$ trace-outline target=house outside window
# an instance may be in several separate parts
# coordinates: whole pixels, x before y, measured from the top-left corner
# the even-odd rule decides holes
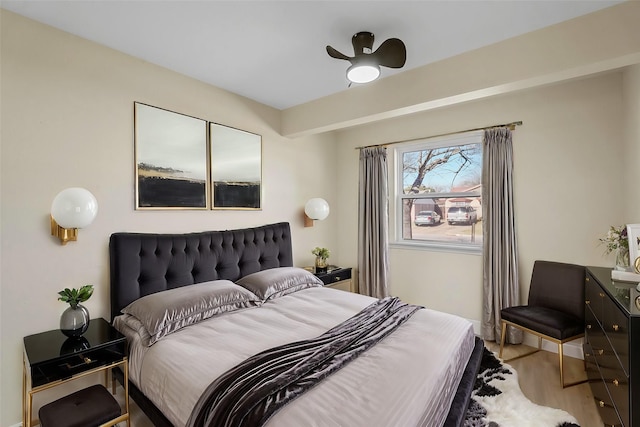
[[[482,159],[482,131],[476,131],[442,137],[409,142],[397,145],[394,152],[396,161],[395,244],[438,249],[481,253],[482,245]]]

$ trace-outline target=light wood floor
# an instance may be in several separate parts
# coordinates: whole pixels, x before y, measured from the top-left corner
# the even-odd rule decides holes
[[[559,385],[558,354],[542,351],[532,355],[508,362],[517,371],[521,389],[527,398],[537,404],[562,409],[573,415],[578,421],[581,427],[602,427],[603,424],[597,410],[589,385],[586,383],[564,389]],[[565,356],[565,377],[567,382],[576,381],[586,377],[582,360]],[[131,399],[130,400],[132,427],[154,427],[150,421]],[[504,359],[508,359],[532,350],[531,348],[523,345],[505,347]],[[498,353],[499,345],[495,343],[486,343],[486,347],[490,350]],[[122,387],[118,386],[118,400],[122,400]]]

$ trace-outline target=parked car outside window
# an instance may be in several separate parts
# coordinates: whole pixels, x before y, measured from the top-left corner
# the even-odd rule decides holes
[[[416,226],[435,225],[441,223],[441,216],[433,211],[420,211],[416,216],[414,222]]]
[[[447,214],[447,221],[449,225],[456,224],[473,224],[477,222],[477,213],[473,207],[469,206],[456,206],[449,208]]]
[[[458,134],[408,141],[395,145],[394,151],[396,180],[394,195],[395,209],[392,246],[456,251],[478,253],[482,251],[482,173],[482,147],[483,131],[473,131]],[[446,221],[449,208],[459,206],[474,206],[475,217],[471,214],[471,224],[464,226],[437,226]],[[441,218],[422,219],[420,214],[425,211],[436,212]],[[470,222],[466,217],[458,222]]]

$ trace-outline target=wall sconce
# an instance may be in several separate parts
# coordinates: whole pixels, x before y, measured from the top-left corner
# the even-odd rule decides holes
[[[314,224],[313,220],[324,220],[329,214],[330,210],[329,205],[325,199],[319,198],[312,198],[305,204],[304,213],[305,213],[304,220],[304,227],[312,227]]]
[[[98,207],[97,201],[93,194],[86,189],[74,187],[66,189],[57,194],[52,203],[51,210],[51,234],[61,240],[61,244],[64,245],[69,241],[77,241],[78,229],[83,228],[91,224],[97,215]]]

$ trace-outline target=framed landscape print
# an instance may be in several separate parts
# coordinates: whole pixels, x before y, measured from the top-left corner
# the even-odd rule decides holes
[[[136,187],[136,209],[209,209],[208,161],[207,146],[207,121],[136,102],[134,107]]]
[[[262,143],[261,137],[262,136],[215,123],[210,123],[210,154],[212,197],[212,209],[250,209],[257,210],[261,209],[261,185],[262,169],[261,165]]]

